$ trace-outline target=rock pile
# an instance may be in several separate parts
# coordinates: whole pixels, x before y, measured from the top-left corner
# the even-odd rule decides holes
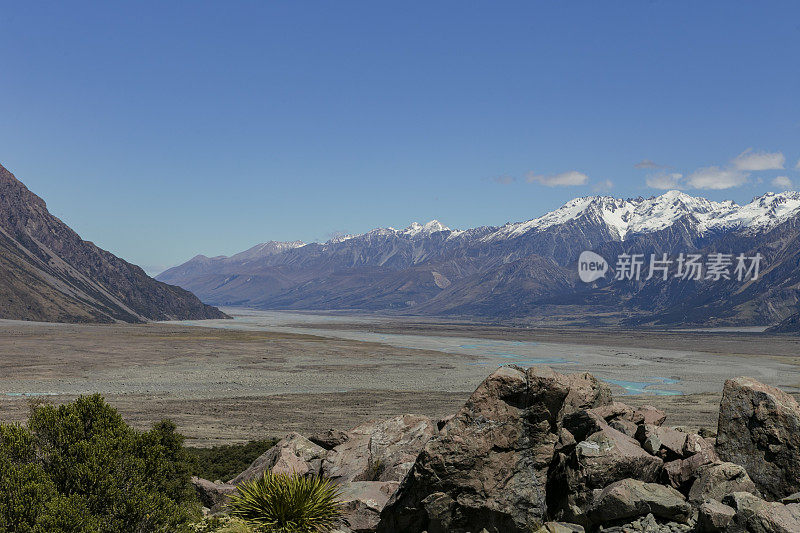
[[[438,422],[423,416],[403,415],[388,420],[369,422],[347,432],[330,431],[310,439],[291,433],[228,484],[193,480],[204,504],[218,512],[238,484],[262,475],[265,470],[329,476],[341,486],[347,517],[341,532],[420,533],[531,533],[594,531],[613,532],[800,532],[800,407],[789,395],[745,377],[729,381],[724,386],[716,441],[680,428],[664,427],[665,414],[654,407],[634,408],[613,400],[608,386],[586,373],[562,375],[547,368],[504,366],[487,378],[455,416]]]

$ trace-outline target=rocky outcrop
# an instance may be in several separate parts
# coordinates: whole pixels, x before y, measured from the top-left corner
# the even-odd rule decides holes
[[[716,500],[707,500],[699,507],[697,528],[700,533],[717,533],[724,532],[732,522],[736,512],[734,509]]]
[[[191,482],[194,487],[200,502],[212,512],[217,512],[223,509],[233,495],[237,493],[237,487],[231,484],[217,483],[201,478],[196,477],[192,477]]]
[[[375,481],[356,481],[344,484],[340,488],[340,499],[342,503],[346,522],[349,529],[354,533],[367,533],[375,531],[380,518],[380,513],[391,496],[399,488],[399,483],[394,481],[387,482]]]
[[[278,474],[320,475],[322,462],[326,454],[326,450],[310,441],[298,433],[290,433],[259,457],[243,472],[228,483],[235,485],[254,480],[263,476],[265,470]]]
[[[552,515],[568,521],[588,525],[590,521],[586,514],[591,506],[595,491],[600,490],[615,482],[628,478],[646,482],[655,482],[659,479],[663,463],[661,459],[645,451],[636,440],[614,429],[592,411],[581,411],[564,418],[562,431],[569,432],[577,443],[573,446],[565,446],[556,450],[549,474],[548,485],[548,510]]]
[[[800,406],[792,397],[780,390],[760,383],[750,378],[743,377],[726,381],[720,406],[716,449],[720,458],[743,466],[759,490],[770,500],[777,500],[800,490]]]
[[[347,433],[341,430],[329,429],[329,430],[309,436],[308,439],[313,443],[318,445],[327,450],[330,450],[342,444],[347,441],[349,437]]]
[[[679,490],[684,493],[688,493],[698,476],[699,471],[703,466],[719,462],[718,457],[712,448],[706,448],[684,459],[677,459],[664,464],[662,477],[662,481]]]
[[[547,514],[546,493],[547,475],[558,439],[557,432],[560,420],[568,414],[610,403],[611,395],[608,387],[587,374],[564,376],[546,368],[523,369],[509,365],[499,369],[482,383],[455,417],[425,445],[408,476],[382,512],[378,532],[453,532],[479,531],[484,528],[489,532],[526,532],[544,522]]]
[[[647,483],[633,479],[625,479],[606,486],[595,498],[589,511],[593,523],[604,523],[644,516],[651,514],[657,517],[676,522],[687,522],[691,515],[691,507],[682,494],[673,488],[653,483]]]
[[[353,481],[402,481],[413,465],[421,449],[437,431],[436,422],[429,417],[418,415],[401,415],[387,420],[367,422],[347,432],[343,442],[332,449],[326,456],[322,466],[322,473],[338,483]]]
[[[585,529],[580,525],[561,522],[549,521],[542,525],[535,533],[584,533]]]
[[[735,513],[732,523],[739,527],[732,531],[746,531],[750,533],[797,533],[800,529],[800,504],[790,504],[786,505],[775,502],[767,502],[747,492],[737,492],[725,497],[722,503],[734,509]]]
[[[721,462],[703,466],[698,469],[695,480],[688,494],[689,500],[697,505],[709,499],[722,500],[726,495],[738,492],[758,493],[755,485],[742,466],[732,463]]]
[[[338,482],[347,519],[341,532],[422,533],[564,533],[581,531],[671,533],[696,531],[765,532],[800,531],[800,494],[791,490],[790,474],[779,476],[767,496],[784,492],[781,503],[765,501],[749,468],[757,475],[791,469],[798,459],[794,441],[795,406],[778,391],[744,378],[727,383],[720,416],[720,447],[727,452],[735,449],[739,462],[722,461],[715,451],[714,440],[680,427],[666,427],[663,413],[653,407],[635,408],[612,400],[608,387],[588,374],[563,375],[541,367],[525,369],[513,365],[499,368],[476,389],[462,409],[444,422],[417,415],[404,415],[363,424],[347,432],[330,431],[313,438],[316,443],[292,433],[263,455],[229,485],[193,480],[204,505],[218,508],[237,483],[259,477],[265,471],[324,475]],[[730,443],[734,431],[740,431],[740,445]]]

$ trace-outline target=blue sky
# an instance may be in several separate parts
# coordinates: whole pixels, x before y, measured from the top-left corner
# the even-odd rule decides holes
[[[265,240],[325,240],[332,235],[437,218],[451,227],[494,225],[536,217],[573,197],[604,192],[618,196],[648,196],[672,186],[712,198],[745,202],[766,191],[800,187],[800,68],[800,3],[794,2],[185,2],[6,2],[0,12],[0,161],[46,201],[52,211],[89,240],[155,272],[199,254],[231,254]]]

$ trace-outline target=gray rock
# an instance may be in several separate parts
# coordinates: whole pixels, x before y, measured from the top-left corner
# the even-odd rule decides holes
[[[367,422],[347,432],[347,439],[328,453],[322,465],[322,474],[339,483],[354,481],[401,481],[412,467],[417,456],[425,444],[437,431],[435,422],[430,417],[419,415],[401,415],[385,420]]]
[[[711,447],[703,449],[698,453],[692,455],[685,459],[678,459],[664,464],[663,475],[663,481],[673,487],[679,490],[683,493],[687,494],[697,477],[700,467],[719,462],[719,458]]]
[[[689,502],[699,504],[708,499],[722,500],[724,496],[737,492],[746,492],[754,494],[758,492],[755,485],[743,467],[734,463],[722,462],[701,466],[696,473],[696,478],[688,494]]]
[[[237,485],[243,482],[251,481],[261,477],[266,470],[278,474],[319,475],[323,459],[327,453],[325,449],[313,443],[298,433],[290,433],[258,458],[243,472],[230,481],[230,484]]]
[[[775,502],[767,502],[749,493],[743,492],[738,492],[728,495],[723,499],[723,503],[733,508],[736,512],[733,521],[740,529],[752,533],[797,533],[800,529],[800,504],[792,504],[786,505]]]
[[[632,422],[628,420],[620,418],[621,419],[614,419],[608,422],[609,426],[626,435],[633,438],[634,437],[639,426]]]
[[[785,504],[800,503],[800,492],[798,492],[781,499],[781,503]]]
[[[584,533],[585,529],[579,525],[562,522],[548,521],[535,533]]]
[[[191,482],[195,489],[199,499],[203,506],[209,509],[209,513],[215,513],[221,511],[227,504],[232,496],[238,492],[237,487],[234,485],[212,482],[199,477],[192,477]]]
[[[640,424],[634,437],[642,444],[642,446],[645,450],[654,455],[657,455],[667,460],[671,460],[688,457],[685,450],[688,434],[679,430],[648,424]]]
[[[604,533],[632,533],[636,532],[651,533],[688,533],[695,530],[694,526],[691,522],[686,524],[674,522],[662,521],[657,520],[653,513],[623,525],[607,527],[602,527],[598,530]]]
[[[743,377],[726,381],[720,406],[716,447],[720,458],[743,466],[761,492],[769,499],[779,499],[800,490],[800,406],[791,396],[776,388],[765,385],[750,378]]]
[[[346,433],[340,430],[330,429],[326,431],[315,434],[308,437],[309,441],[327,450],[330,450],[347,441],[349,437]]]
[[[570,454],[558,453],[555,457],[548,486],[548,503],[551,514],[567,521],[588,525],[589,520],[586,514],[591,504],[595,490],[603,489],[614,482],[629,478],[651,483],[659,479],[663,463],[661,459],[648,453],[633,439],[608,426],[603,420],[598,417],[593,419],[597,427],[602,428],[578,443]],[[573,415],[568,422],[575,422],[578,417]],[[581,424],[584,428],[589,425],[584,419]]]
[[[590,520],[597,524],[643,516],[650,514],[674,522],[688,522],[691,514],[691,507],[686,501],[683,495],[673,488],[653,483],[647,483],[634,479],[624,479],[608,486],[601,491],[594,500],[589,511]]]
[[[688,457],[698,453],[708,452],[712,452],[716,454],[714,450],[716,444],[710,440],[705,438],[699,434],[689,433],[686,438],[683,450],[683,456]]]
[[[610,388],[588,374],[562,375],[545,368],[524,369],[507,365],[497,370],[480,385],[460,411],[425,445],[411,471],[382,512],[377,530],[382,533],[418,533],[424,531],[458,533],[475,532],[484,528],[491,533],[523,533],[542,523],[547,515],[546,490],[547,474],[557,441],[558,422],[568,414],[610,403]]]
[[[399,486],[399,482],[361,481],[344,483],[339,488],[341,492],[340,500],[343,505],[344,517],[352,533],[367,533],[374,532],[380,518],[380,513],[390,498]]]
[[[706,500],[699,508],[697,528],[700,533],[717,533],[724,532],[733,519],[736,512],[734,509],[716,500]]]

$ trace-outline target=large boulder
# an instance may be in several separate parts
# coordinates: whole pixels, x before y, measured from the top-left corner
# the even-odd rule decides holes
[[[361,481],[356,481],[343,484],[339,487],[340,493],[339,499],[343,505],[343,517],[352,533],[368,533],[374,531],[379,521],[381,512],[391,496],[399,486],[399,482]]]
[[[595,497],[589,512],[592,522],[600,524],[652,514],[656,517],[675,522],[688,522],[692,509],[682,494],[673,488],[653,483],[647,483],[633,479],[625,479],[608,485]]]
[[[328,430],[314,434],[308,437],[311,442],[318,445],[327,450],[330,450],[343,443],[348,440],[349,437],[347,433],[343,431],[334,429],[328,429]]]
[[[662,481],[686,494],[694,482],[701,467],[706,465],[720,462],[711,441],[697,434],[687,433],[680,458],[673,460],[664,464],[663,477]]]
[[[711,447],[701,449],[701,450],[685,459],[678,459],[664,464],[663,475],[663,481],[684,493],[687,493],[697,478],[701,468],[703,466],[719,462],[719,458]]]
[[[800,490],[800,406],[792,397],[780,390],[758,382],[750,378],[742,377],[726,381],[720,406],[716,447],[720,458],[743,466],[764,496],[771,500],[777,500]]]
[[[666,460],[673,460],[683,458],[691,454],[686,449],[687,441],[689,434],[676,429],[647,424],[643,424],[638,426],[635,438],[641,443],[643,448],[653,455],[657,455]]]
[[[425,444],[437,431],[436,422],[427,416],[405,414],[385,420],[368,422],[357,427],[346,433],[346,438],[328,453],[322,465],[322,474],[339,483],[354,481],[402,481],[415,462],[417,456]]]
[[[800,531],[800,504],[790,504],[786,505],[775,502],[767,502],[749,493],[739,492],[727,496],[723,499],[723,503],[734,509],[736,513],[733,519],[736,528],[729,527],[729,530],[738,531],[746,531],[750,533],[796,533]]]
[[[700,507],[698,513],[697,529],[701,533],[720,533],[725,531],[731,523],[736,513],[734,509],[716,500],[706,500]]]
[[[558,439],[557,433],[560,420],[568,414],[610,403],[610,388],[588,374],[562,375],[545,368],[524,369],[507,365],[497,370],[480,385],[460,411],[424,446],[411,471],[382,512],[378,531],[384,533],[443,533],[477,532],[484,528],[488,533],[521,533],[533,530],[545,521],[547,474]]]
[[[574,447],[564,449],[555,454],[548,483],[548,509],[552,515],[564,520],[589,525],[591,521],[587,515],[596,491],[616,482],[628,478],[650,483],[658,482],[664,461],[641,448],[637,441],[612,428],[601,418],[590,412],[585,411],[576,413],[564,419],[564,429],[570,431],[578,442]]]
[[[221,483],[217,483],[198,477],[192,477],[191,482],[202,505],[214,512],[221,511],[238,491],[235,485]]]
[[[662,425],[666,418],[666,414],[661,410],[655,407],[648,405],[635,409],[632,420],[635,424],[646,424],[659,426]]]
[[[733,463],[721,462],[702,466],[696,471],[696,479],[689,490],[688,497],[690,502],[697,504],[709,499],[722,500],[724,496],[737,492],[745,492],[757,494],[757,488],[742,466]]]
[[[298,433],[290,433],[259,457],[243,472],[228,483],[235,485],[260,478],[266,470],[278,474],[319,475],[323,459],[327,453],[325,449],[313,443]]]

